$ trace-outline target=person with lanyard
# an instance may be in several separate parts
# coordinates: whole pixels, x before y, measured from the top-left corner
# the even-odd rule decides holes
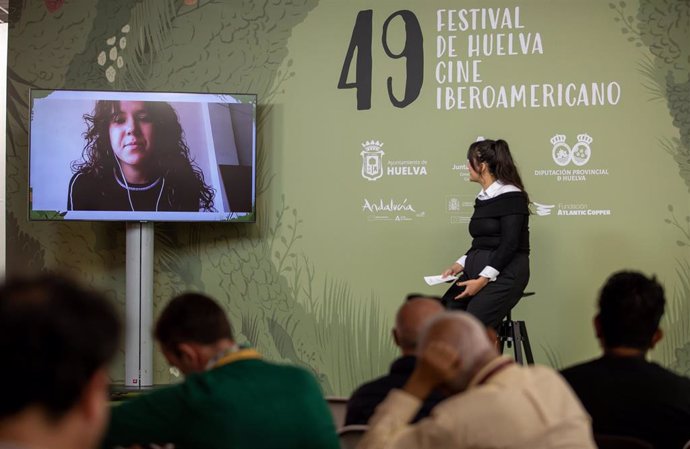
[[[526,448],[543,449],[550,448],[595,449],[589,417],[572,391],[561,377],[551,368],[536,365],[522,366],[505,357],[499,355],[485,327],[473,316],[461,311],[447,311],[432,318],[423,332],[419,343],[415,370],[402,389],[393,390],[379,406],[369,422],[369,428],[357,449],[496,448],[509,449]],[[414,424],[409,424],[427,396],[436,388],[443,388],[450,396],[435,406],[430,416]]]
[[[474,211],[469,224],[469,232],[473,239],[471,247],[466,253],[442,273],[443,277],[461,275],[442,298],[447,308],[466,311],[476,317],[488,327],[497,328],[501,321],[520,299],[530,277],[529,256],[529,199],[507,143],[503,140],[487,140],[472,143],[467,152],[469,180],[480,184],[482,188],[475,201]]]
[[[172,300],[163,311],[155,327],[155,335],[168,362],[186,375],[183,383],[155,390],[113,407],[109,426],[101,446],[105,448],[172,444],[176,448],[210,449],[233,448],[339,449],[339,442],[328,406],[314,377],[303,368],[266,362],[255,349],[239,347],[232,336],[230,324],[222,308],[210,298],[199,294],[184,294]]]

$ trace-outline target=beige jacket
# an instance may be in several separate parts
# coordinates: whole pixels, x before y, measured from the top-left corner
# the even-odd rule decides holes
[[[595,449],[589,416],[571,389],[557,372],[549,368],[541,366],[524,367],[511,363],[487,377],[497,366],[506,363],[507,358],[499,357],[488,364],[473,378],[465,392],[453,396],[437,405],[433,410],[431,416],[413,425],[408,424],[422,403],[419,399],[401,390],[393,390],[379,406],[370,421],[370,428],[356,449],[427,449],[493,448],[512,449],[544,449],[548,448]]]

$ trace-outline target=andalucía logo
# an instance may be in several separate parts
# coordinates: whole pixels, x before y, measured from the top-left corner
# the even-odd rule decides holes
[[[383,176],[383,170],[382,157],[385,153],[381,149],[384,143],[380,142],[371,140],[373,141],[367,141],[361,145],[365,149],[360,153],[362,157],[362,166],[361,173],[364,178],[371,181],[375,181]]]

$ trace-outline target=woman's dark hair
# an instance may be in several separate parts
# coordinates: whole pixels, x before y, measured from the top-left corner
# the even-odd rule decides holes
[[[495,140],[486,139],[472,143],[467,152],[467,158],[471,166],[475,171],[479,172],[479,164],[486,163],[489,171],[497,180],[504,184],[510,184],[515,186],[525,193],[529,203],[529,197],[526,192],[518,170],[513,159],[507,142],[501,139]]]
[[[205,183],[203,173],[190,158],[190,152],[185,140],[183,131],[175,111],[167,102],[144,102],[156,131],[156,152],[155,157],[158,170],[170,188],[167,192],[165,200],[172,205],[188,202],[191,195],[197,196],[200,210],[213,211],[214,190]],[[92,175],[96,177],[112,176],[115,166],[115,157],[110,140],[109,128],[113,119],[120,111],[120,100],[98,100],[93,113],[83,115],[88,127],[84,135],[86,143],[82,153],[82,160],[73,162],[71,166],[73,171]]]

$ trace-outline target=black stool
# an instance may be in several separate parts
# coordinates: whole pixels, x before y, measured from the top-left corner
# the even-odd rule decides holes
[[[509,311],[504,321],[501,322],[497,331],[500,351],[502,355],[506,344],[509,349],[514,344],[514,356],[517,363],[524,366],[523,353],[523,348],[525,357],[527,364],[534,364],[534,361],[525,322],[512,320],[511,312]],[[534,295],[536,292],[524,292],[521,297],[522,298]]]

